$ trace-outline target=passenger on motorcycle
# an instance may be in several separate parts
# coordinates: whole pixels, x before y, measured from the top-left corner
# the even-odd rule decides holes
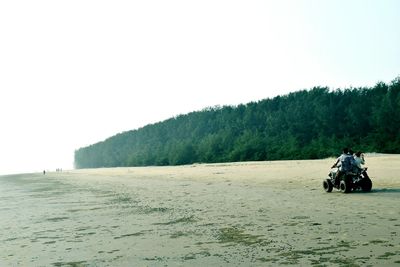
[[[355,161],[355,163],[356,167],[360,170],[361,170],[365,169],[360,165],[364,165],[365,164],[364,153],[360,152],[362,151],[357,151],[359,152],[356,152],[354,157]]]

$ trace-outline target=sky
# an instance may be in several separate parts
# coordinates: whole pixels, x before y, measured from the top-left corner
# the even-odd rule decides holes
[[[388,83],[400,75],[400,0],[270,0],[258,1],[212,0],[192,1],[188,0],[108,1],[100,0],[38,1],[0,1],[0,174],[73,168],[74,150],[99,142],[118,133],[139,128],[178,115],[217,105],[234,105],[251,102],[317,86],[327,86],[333,90],[340,88],[372,86],[381,81]]]

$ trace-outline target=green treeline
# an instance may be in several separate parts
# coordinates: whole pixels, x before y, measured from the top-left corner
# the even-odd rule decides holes
[[[400,77],[388,84],[378,83],[372,88],[355,88],[331,91],[327,88],[318,87],[268,99],[236,106],[213,107],[179,116],[135,130],[118,134],[102,142],[75,151],[75,168],[115,167],[120,166],[174,165],[198,163],[294,159],[315,159],[338,155],[342,147],[347,146],[366,152],[400,153]]]

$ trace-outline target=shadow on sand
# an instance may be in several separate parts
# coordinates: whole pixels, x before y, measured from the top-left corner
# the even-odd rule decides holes
[[[386,195],[386,193],[390,194],[388,193],[395,194],[400,194],[400,188],[373,188],[370,193],[381,193],[379,194],[385,193]]]
[[[369,192],[365,192],[361,190],[352,191],[352,194],[366,194],[383,195],[389,195],[389,194],[393,196],[395,195],[399,195],[400,198],[400,188],[371,188],[373,189]]]

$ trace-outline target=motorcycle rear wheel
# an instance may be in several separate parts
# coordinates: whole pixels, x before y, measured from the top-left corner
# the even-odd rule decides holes
[[[345,181],[346,180],[341,180],[340,183],[339,187],[341,192],[343,193],[347,193],[351,192],[351,188],[350,183]]]
[[[362,180],[361,187],[363,192],[370,192],[372,188],[372,182],[369,178],[365,178]]]

